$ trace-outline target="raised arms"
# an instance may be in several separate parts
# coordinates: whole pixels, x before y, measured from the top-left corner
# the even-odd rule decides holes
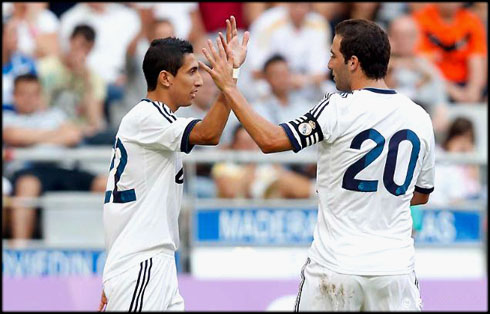
[[[232,76],[232,64],[226,60],[226,54],[222,53],[217,53],[210,45],[210,53],[203,47],[203,52],[210,64],[212,68],[199,61],[201,67],[205,69],[211,76],[225,98],[227,103],[231,108],[239,120],[264,153],[270,153],[291,150],[292,146],[283,128],[268,121],[256,113],[251,107],[243,95],[240,93]],[[221,42],[219,46],[224,48],[223,53],[226,49],[227,54],[236,57],[235,49],[232,49],[230,44],[225,43],[221,35]]]
[[[246,56],[249,33],[245,32],[241,44],[239,43],[235,17],[226,20],[227,27],[226,34],[226,42],[221,32],[216,40],[218,51],[214,49],[211,40],[208,40],[208,47],[210,52],[203,48],[203,52],[208,59],[211,57],[209,53],[223,62],[216,66],[222,67],[221,71],[232,71],[232,68],[239,68],[245,60]],[[227,100],[222,92],[202,121],[196,124],[190,134],[189,139],[190,144],[211,145],[217,145],[227,121],[230,112],[230,108],[227,104]],[[236,85],[236,80],[232,78],[232,83]],[[199,62],[202,67],[203,62]]]

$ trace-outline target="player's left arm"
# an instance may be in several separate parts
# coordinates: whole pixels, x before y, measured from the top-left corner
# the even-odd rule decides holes
[[[426,142],[426,153],[423,160],[421,170],[417,178],[415,186],[415,190],[413,196],[411,200],[410,205],[419,205],[426,204],[429,199],[430,193],[432,193],[434,189],[435,165],[435,139],[432,124],[428,115],[427,116],[427,125],[428,139]]]
[[[255,112],[245,98],[239,91],[233,78],[232,73],[232,67],[237,64],[229,62],[231,56],[236,57],[236,51],[230,43],[226,43],[221,35],[218,43],[219,52],[216,52],[212,46],[208,43],[209,51],[203,47],[203,53],[211,65],[212,69],[202,62],[199,62],[200,66],[206,70],[212,77],[216,85],[217,85],[226,101],[227,105],[230,106],[239,120],[264,153],[278,152],[292,149],[291,144],[283,128],[268,121]],[[248,42],[248,31],[244,36]],[[227,20],[227,37],[228,35],[228,22]]]
[[[429,199],[430,194],[426,194],[415,191],[412,198],[410,202],[410,206],[417,205],[422,205],[427,203]]]

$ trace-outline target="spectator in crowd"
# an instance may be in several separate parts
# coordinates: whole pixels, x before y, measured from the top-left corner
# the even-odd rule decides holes
[[[311,104],[301,91],[295,90],[292,81],[292,75],[287,60],[281,55],[277,54],[272,56],[265,62],[262,73],[263,77],[268,84],[270,88],[271,93],[262,96],[255,105],[255,109],[261,116],[274,123],[278,124],[284,121],[289,121],[303,114],[311,109]]]
[[[143,60],[146,52],[152,40],[158,38],[175,37],[175,30],[174,26],[170,20],[156,17],[154,12],[155,8],[152,6],[143,6],[139,4],[135,6],[139,14],[141,25],[140,31],[132,40],[128,46],[126,53],[125,66],[125,71],[127,76],[127,80],[124,98],[121,106],[116,107],[118,109],[113,111],[114,115],[113,121],[118,122],[147,92],[147,85],[142,68]]]
[[[485,32],[488,33],[488,2],[472,2],[466,4],[470,4],[469,5],[468,9],[472,11],[473,13],[479,17],[481,21],[484,26]]]
[[[389,87],[395,89],[411,98],[415,102],[425,108],[427,112],[431,115],[436,133],[441,131],[446,127],[445,123],[446,105],[448,102],[448,97],[445,87],[445,81],[438,69],[431,62],[417,54],[415,50],[419,34],[416,23],[410,15],[404,15],[394,19],[389,27],[389,36],[391,47],[391,54],[386,81]]]
[[[2,138],[4,143],[10,147],[27,147],[35,145],[46,144],[64,146],[76,146],[82,139],[82,133],[80,129],[68,121],[62,111],[56,108],[42,109],[42,98],[40,82],[36,76],[30,74],[26,74],[17,77],[14,84],[14,102],[16,109],[16,113],[10,112],[3,112]],[[96,176],[88,172],[73,168],[67,169],[63,165],[55,163],[37,162],[15,172],[12,180],[15,197],[36,197],[47,191],[76,190],[104,192],[106,183],[106,176]],[[28,239],[33,237],[37,228],[36,223],[36,212],[23,203],[13,202],[11,206],[12,210],[12,238],[17,239]]]
[[[291,84],[296,89],[301,89],[311,85],[319,88],[321,84],[326,78],[328,71],[327,65],[329,60],[330,38],[331,34],[329,26],[324,17],[317,13],[312,11],[311,3],[289,3],[266,10],[250,27],[250,46],[248,60],[248,64],[254,78],[260,78],[260,74],[266,61],[274,54],[280,54],[286,58],[292,73]],[[245,96],[255,97],[251,94]],[[256,95],[256,89],[252,89]]]
[[[77,25],[74,29],[69,40],[69,49],[65,52],[60,57],[56,56],[47,57],[39,60],[39,77],[42,84],[43,92],[48,106],[53,106],[62,109],[72,122],[80,126],[86,136],[92,136],[98,133],[106,131],[106,123],[104,119],[103,109],[103,105],[106,95],[106,85],[103,79],[90,68],[87,63],[87,59],[94,46],[96,34],[93,28],[87,25]],[[102,143],[112,145],[114,140],[114,134],[108,134],[106,140]]]
[[[224,32],[225,28],[225,24],[222,22],[233,15],[236,20],[237,28],[242,31],[248,29],[249,26],[245,17],[246,4],[241,2],[199,2],[199,10],[204,31],[208,36],[212,37],[220,31]]]
[[[202,48],[207,48],[207,40],[209,39],[213,40],[218,36],[218,32],[225,33],[225,28],[226,24],[223,21],[233,15],[235,18],[239,35],[240,37],[243,31],[247,29],[249,24],[246,22],[245,15],[246,3],[238,2],[198,2],[198,16],[193,21],[193,31],[194,35],[191,41],[194,47],[194,50],[198,57],[200,56],[204,57],[201,53]],[[243,74],[238,82],[243,81]]]
[[[456,205],[465,201],[477,199],[482,196],[482,188],[479,182],[478,166],[474,165],[463,165],[451,163],[440,162],[436,164],[435,179],[435,184],[437,184],[437,188],[431,196],[429,203],[436,205]],[[450,125],[445,139],[442,144],[442,151],[449,153],[471,153],[475,152],[475,135],[472,121],[464,117],[456,117]]]
[[[9,208],[10,200],[10,196],[12,192],[12,186],[10,182],[6,177],[2,176],[2,238],[6,237],[7,232],[6,232],[9,227],[7,222],[8,218],[7,208],[8,209]]]
[[[175,37],[188,40],[192,43],[194,43],[204,34],[202,26],[201,14],[200,14],[198,2],[159,2],[153,4],[153,14],[157,20],[168,20],[172,27],[173,25]]]
[[[314,2],[312,4],[314,10],[323,16],[329,23],[330,36],[333,38],[336,24],[344,20],[358,18],[365,19],[378,22],[378,13],[380,10],[381,4],[378,2]]]
[[[312,96],[305,92],[305,89],[299,90],[295,90],[292,83],[292,75],[288,64],[286,60],[283,56],[276,54],[267,60],[264,66],[262,75],[269,86],[270,93],[262,96],[254,105],[254,110],[266,119],[275,124],[279,124],[284,121],[290,121],[304,114],[311,109],[314,102],[310,100]],[[287,168],[298,173],[309,177],[313,179],[316,177],[316,164],[309,165],[289,165]],[[316,153],[317,148],[312,146],[305,149],[305,151]],[[317,97],[320,99],[325,92]],[[235,117],[234,113],[231,114]]]
[[[44,57],[50,55],[55,55],[59,53],[58,33],[59,27],[59,21],[55,14],[48,9],[48,2],[13,2],[10,19],[17,22],[15,24],[18,37],[18,47],[21,52],[34,58]]]
[[[2,104],[3,110],[14,110],[13,105],[13,85],[15,77],[20,75],[29,73],[32,74],[37,74],[37,68],[35,60],[27,55],[26,55],[18,50],[18,36],[16,32],[18,21],[14,20],[7,20],[3,19],[2,40]]]
[[[223,198],[253,198],[257,199],[266,198],[308,198],[312,196],[314,192],[314,184],[307,178],[303,176],[287,170],[276,164],[257,164],[253,163],[245,164],[226,162],[215,164],[212,170],[212,174],[216,184],[217,192],[217,196]],[[241,151],[260,151],[258,147],[242,125],[238,125],[234,131],[231,149]]]
[[[463,7],[463,2],[441,3],[427,5],[413,15],[418,24],[422,34],[417,46],[417,51],[428,57],[441,71],[446,80],[446,88],[451,102],[468,103],[481,102],[486,90],[487,81],[484,68],[487,51],[484,25],[479,18],[469,10]]]
[[[60,39],[64,49],[68,49],[69,39],[75,27],[81,24],[86,24],[92,27],[97,35],[94,47],[88,58],[88,64],[96,73],[104,79],[107,85],[107,96],[104,105],[104,112],[109,122],[111,122],[110,111],[110,106],[115,103],[123,99],[126,80],[126,76],[124,72],[127,47],[131,41],[139,31],[141,26],[140,20],[135,10],[119,3],[88,2],[77,4],[65,12],[61,17],[61,22]]]
[[[282,5],[282,3],[278,2],[243,2],[243,17],[245,21],[245,25],[250,25],[266,10],[276,6]]]

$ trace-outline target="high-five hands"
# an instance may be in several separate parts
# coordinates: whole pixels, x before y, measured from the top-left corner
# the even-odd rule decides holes
[[[245,31],[241,44],[239,43],[238,36],[238,32],[236,26],[236,19],[231,15],[231,22],[228,18],[226,21],[227,26],[226,37],[226,41],[221,32],[216,40],[218,51],[217,53],[213,46],[211,40],[208,40],[208,44],[209,52],[205,47],[201,50],[211,66],[211,68],[199,60],[199,65],[210,74],[218,88],[223,91],[227,87],[236,85],[232,77],[232,69],[240,67],[245,60],[247,51],[247,46],[249,38],[249,33]]]
[[[205,64],[199,61],[200,67],[201,67],[210,74],[218,88],[223,91],[228,87],[235,85],[235,83],[232,77],[233,65],[232,59],[227,57],[226,54],[225,49],[222,42],[222,38],[216,38],[218,49],[217,53],[212,44],[211,40],[208,39],[208,45],[210,53],[206,48],[202,49],[204,55],[208,61],[212,68],[210,68]]]
[[[242,42],[240,45],[238,38],[238,31],[236,25],[236,20],[234,16],[232,16],[226,20],[226,44],[224,41],[222,33],[220,31],[219,35],[222,40],[224,44],[225,50],[227,53],[228,58],[232,57],[233,63],[233,68],[239,68],[244,62],[246,57],[247,51],[247,46],[249,39],[250,34],[247,30],[243,36]]]

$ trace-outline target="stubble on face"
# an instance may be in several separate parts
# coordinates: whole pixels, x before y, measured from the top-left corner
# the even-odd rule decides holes
[[[336,34],[332,42],[331,51],[331,58],[329,62],[329,67],[332,72],[333,79],[335,83],[336,87],[339,91],[351,91],[350,84],[348,77],[348,72],[347,65],[345,62],[343,55],[340,51],[340,45],[342,38]]]

